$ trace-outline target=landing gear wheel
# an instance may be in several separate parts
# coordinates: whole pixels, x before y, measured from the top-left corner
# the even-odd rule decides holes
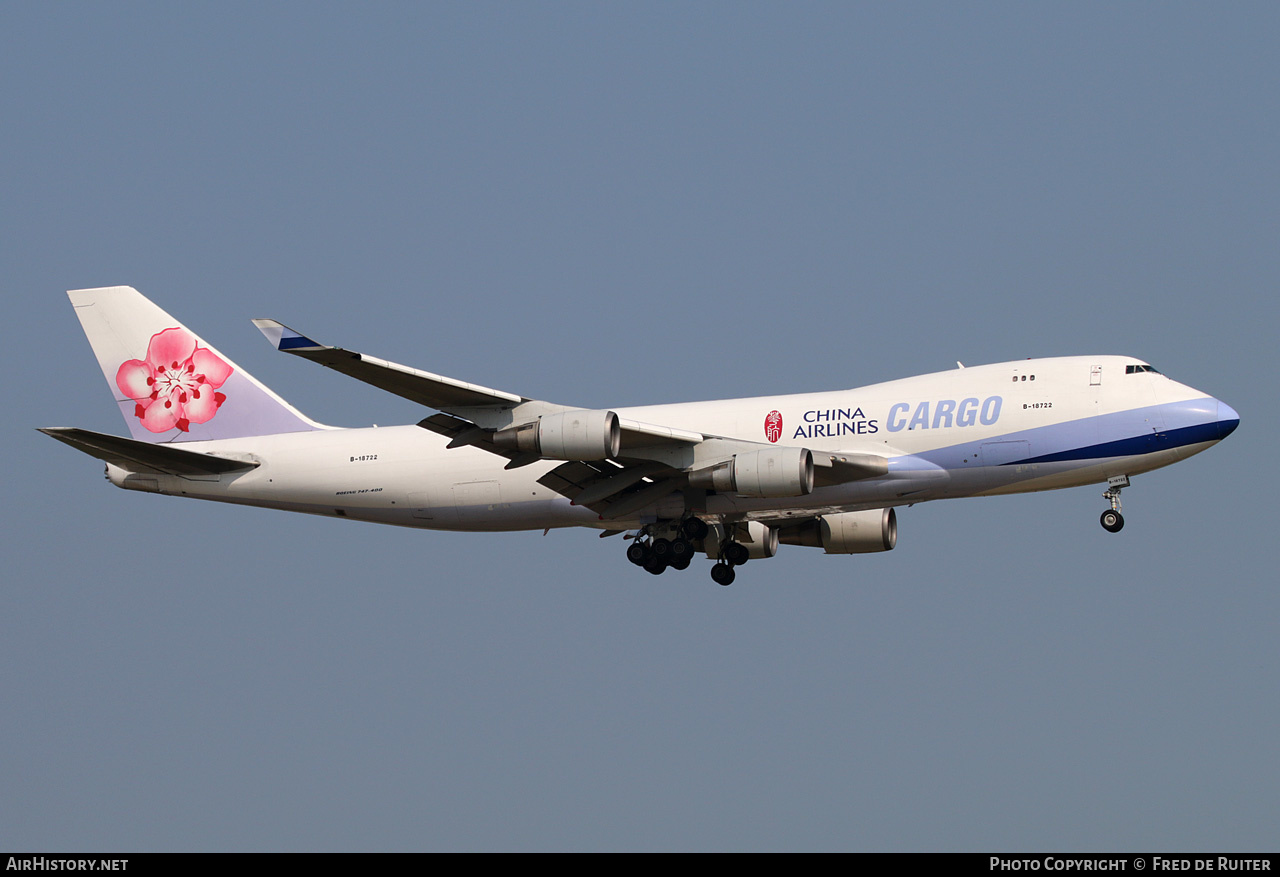
[[[1100,519],[1102,527],[1112,533],[1118,532],[1124,527],[1124,520],[1121,514],[1120,492],[1124,488],[1130,486],[1130,480],[1126,474],[1108,477],[1108,490],[1102,495],[1110,504],[1110,510],[1103,512]]]
[[[664,538],[657,538],[652,540],[650,547],[654,557],[666,561],[670,559],[672,554],[671,550],[672,542]]]
[[[732,584],[736,576],[735,570],[728,563],[718,562],[712,567],[711,576],[716,583],[722,586],[728,586]]]
[[[634,542],[626,549],[626,554],[629,561],[638,566],[644,566],[651,558],[652,554],[647,544],[638,542]]]
[[[667,569],[668,565],[664,559],[658,557],[654,557],[644,564],[644,569],[648,572],[654,575],[660,575]]]
[[[706,523],[700,519],[692,516],[681,523],[681,530],[686,538],[695,541],[703,539],[708,535],[709,529]]]
[[[692,554],[688,554],[680,558],[672,559],[669,564],[670,568],[680,571],[688,568],[692,560]]]
[[[683,558],[687,559],[692,557],[693,549],[691,544],[683,538],[677,538],[670,541],[670,557],[674,560]]]
[[[735,566],[739,566],[745,564],[749,558],[749,551],[745,546],[740,543],[734,542],[727,542],[723,548],[723,555],[728,564]]]

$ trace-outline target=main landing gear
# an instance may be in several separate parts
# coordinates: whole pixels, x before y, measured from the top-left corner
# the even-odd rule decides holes
[[[679,570],[687,568],[692,559],[694,549],[692,544],[687,540],[678,536],[674,539],[661,538],[649,538],[642,541],[642,537],[638,537],[627,549],[627,557],[632,563],[642,567],[651,574],[658,575],[664,572],[669,567]]]
[[[1128,476],[1114,476],[1108,480],[1108,489],[1102,496],[1110,502],[1111,509],[1103,512],[1100,519],[1102,527],[1112,533],[1120,532],[1124,525],[1124,519],[1121,513],[1120,492],[1124,487],[1131,486]]]
[[[713,566],[711,572],[712,579],[718,584],[722,586],[730,586],[736,578],[736,574],[733,566],[723,561],[719,561]]]
[[[727,539],[720,544],[720,559],[712,568],[711,577],[718,584],[725,586],[732,584],[736,577],[734,567],[745,564],[749,558],[749,552],[745,545]]]
[[[654,575],[661,575],[668,567],[680,570],[686,569],[692,560],[694,549],[694,534],[706,532],[707,524],[696,518],[690,518],[674,528],[666,527],[661,528],[662,535],[656,535],[657,529],[653,525],[643,528],[627,549],[627,559]]]
[[[710,534],[710,527],[701,518],[689,517],[679,522],[667,522],[642,528],[626,550],[628,560],[654,575],[660,575],[668,569],[684,570],[690,565],[694,553]],[[714,581],[723,586],[729,586],[737,576],[733,567],[745,564],[750,556],[746,545],[727,539],[720,543],[719,559],[712,568],[711,575]]]

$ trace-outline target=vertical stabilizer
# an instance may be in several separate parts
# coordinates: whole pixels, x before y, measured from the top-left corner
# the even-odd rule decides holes
[[[237,438],[326,428],[310,420],[132,287],[111,287],[67,292],[133,438],[155,443]]]

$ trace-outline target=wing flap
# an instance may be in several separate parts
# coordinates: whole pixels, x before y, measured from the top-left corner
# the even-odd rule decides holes
[[[520,452],[499,447],[492,442],[493,431],[481,428],[468,420],[443,413],[428,416],[417,423],[418,426],[451,439],[446,447],[451,449],[466,446],[473,446],[513,461],[521,456]]]
[[[616,470],[616,468],[608,464],[576,462],[566,462],[538,478],[538,483],[574,501],[591,484],[606,476],[605,467]]]
[[[599,513],[606,519],[616,518],[659,500],[683,487],[682,473],[666,464],[650,461],[625,466],[609,461],[594,462],[570,462],[562,464],[541,477],[539,483],[572,500],[574,504],[583,506]]]

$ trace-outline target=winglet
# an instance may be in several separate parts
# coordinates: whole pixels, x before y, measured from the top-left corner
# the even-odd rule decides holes
[[[263,334],[271,344],[279,350],[284,351],[304,349],[312,349],[316,350],[325,349],[325,345],[320,344],[306,337],[277,321],[268,319],[253,319],[253,323]]]

